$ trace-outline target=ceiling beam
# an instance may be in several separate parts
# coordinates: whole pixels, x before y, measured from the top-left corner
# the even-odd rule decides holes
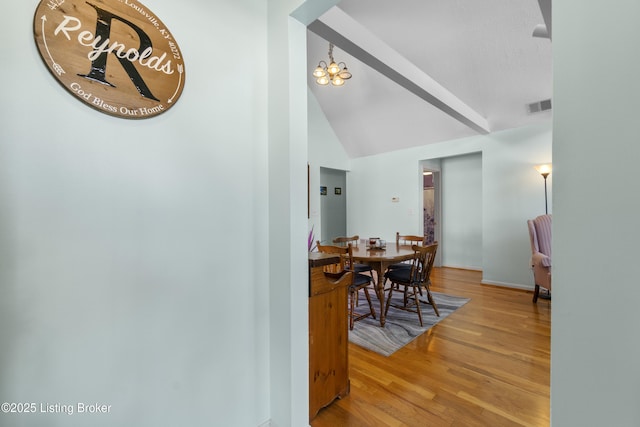
[[[541,10],[544,22],[546,29],[547,36],[550,40],[552,37],[552,9],[551,0],[538,0],[539,5]]]
[[[374,69],[455,119],[482,134],[490,133],[489,125],[487,120],[412,63],[379,39],[368,30],[340,9],[335,6],[311,23],[308,28],[321,37],[339,47],[363,63]]]
[[[308,0],[291,13],[291,16],[295,18],[306,26],[307,26],[320,15],[324,13],[332,7],[337,5],[342,0]]]

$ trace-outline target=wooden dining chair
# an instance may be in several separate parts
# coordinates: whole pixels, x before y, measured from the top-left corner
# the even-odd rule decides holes
[[[396,245],[424,245],[425,240],[424,236],[412,235],[401,235],[398,231],[396,234]],[[388,266],[387,269],[391,270],[399,268],[411,268],[411,262],[402,262],[398,263],[395,263]]]
[[[374,270],[370,265],[362,263],[354,263],[353,268],[347,267],[357,273],[367,273],[371,276],[374,287],[376,286],[376,279],[374,276]],[[338,246],[347,246],[348,244],[352,244],[352,246],[357,247],[359,242],[359,235],[348,237],[344,236],[333,238],[333,243]]]
[[[396,244],[399,245],[424,245],[425,238],[424,236],[412,235],[401,235],[398,231],[396,234]]]
[[[430,276],[437,250],[438,244],[436,243],[426,246],[413,245],[412,248],[415,252],[410,269],[403,268],[386,271],[385,278],[392,283],[388,290],[387,300],[385,308],[385,317],[390,307],[417,313],[419,318],[420,326],[423,326],[421,307],[420,303],[426,303],[432,306],[437,316],[440,316],[439,311],[430,290]],[[402,291],[404,295],[402,304],[392,302],[393,292]],[[421,301],[419,296],[422,289],[424,289],[426,293],[428,301]]]
[[[375,312],[368,289],[368,287],[372,282],[372,277],[368,275],[354,272],[349,268],[353,263],[353,249],[350,243],[345,246],[322,245],[318,240],[317,245],[318,251],[322,253],[339,254],[341,259],[339,263],[329,265],[325,267],[327,272],[336,274],[345,271],[353,272],[352,277],[352,281],[348,288],[349,292],[349,307],[348,311],[349,321],[349,327],[352,331],[355,322],[363,319],[369,316],[376,318]],[[359,314],[355,312],[356,300],[360,290],[364,292],[369,307],[369,311],[365,313]]]

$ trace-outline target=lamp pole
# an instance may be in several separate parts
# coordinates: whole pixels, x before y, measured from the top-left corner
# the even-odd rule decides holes
[[[541,173],[544,179],[545,197],[545,214],[548,214],[547,201],[547,178],[549,174],[549,172],[545,172],[547,173]]]
[[[535,166],[535,169],[541,174],[544,179],[545,193],[545,214],[548,214],[547,199],[547,179],[552,170],[551,164],[545,164],[541,165]]]

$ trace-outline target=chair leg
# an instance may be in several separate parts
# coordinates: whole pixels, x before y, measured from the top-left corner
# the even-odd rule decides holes
[[[379,275],[378,277],[378,281],[382,280],[382,285],[378,287],[376,287],[376,289],[383,293],[386,291],[386,284],[388,280],[383,274],[382,279]],[[390,285],[393,286],[393,285],[394,284]],[[378,296],[379,298],[379,295]]]
[[[377,289],[376,285],[376,281],[375,276],[373,272],[373,270],[369,271],[369,273],[372,280],[373,288],[373,289]],[[356,306],[359,307],[359,292],[357,292],[356,295]]]
[[[536,284],[535,287],[533,295],[533,302],[536,303],[538,299],[540,290],[540,286]]]
[[[375,310],[370,296],[366,287],[361,288],[349,288],[349,305],[348,309],[349,323],[349,329],[353,330],[357,316],[357,321],[369,315],[376,319]],[[370,310],[369,314],[358,315],[355,311],[355,306],[356,308],[360,289],[364,291]]]
[[[416,310],[419,318],[420,326],[423,327],[423,322],[420,304],[418,293],[416,288],[414,285],[413,290],[413,295],[415,300]]]
[[[374,271],[373,269],[369,271],[369,275],[371,276],[372,280],[372,282],[374,289],[377,287],[376,274],[375,276]]]
[[[428,287],[424,289],[426,290],[426,291],[429,304],[432,306],[437,316],[440,317],[439,311],[437,305],[434,300],[429,288]]]
[[[391,302],[394,286],[396,284],[392,283],[390,289],[389,287],[389,292],[387,296],[387,299],[384,313],[386,318],[390,305],[390,300]]]
[[[373,305],[367,288],[365,286],[363,289],[367,300],[369,305],[370,312],[373,319],[376,319],[375,311]]]

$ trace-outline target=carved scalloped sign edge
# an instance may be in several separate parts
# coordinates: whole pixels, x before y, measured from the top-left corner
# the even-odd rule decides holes
[[[185,68],[182,53],[171,32],[150,10],[135,0],[41,0],[34,17],[34,38],[41,57],[53,76],[75,97],[96,110],[117,117],[132,119],[145,119],[164,113],[174,105],[182,93],[185,83]]]

